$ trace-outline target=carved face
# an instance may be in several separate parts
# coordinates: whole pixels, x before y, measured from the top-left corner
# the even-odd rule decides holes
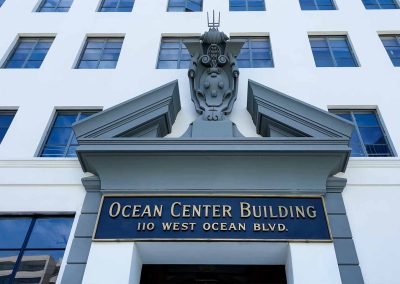
[[[216,68],[212,68],[209,72],[204,72],[203,77],[199,82],[202,82],[198,89],[200,89],[199,96],[199,101],[209,107],[218,107],[222,105],[226,94],[229,88],[228,84],[229,84],[228,78],[226,76],[225,72],[217,72]]]

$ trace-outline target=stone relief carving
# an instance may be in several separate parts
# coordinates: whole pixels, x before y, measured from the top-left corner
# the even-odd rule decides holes
[[[239,73],[237,65],[236,58],[243,43],[239,41],[231,42],[226,34],[218,30],[220,23],[220,15],[216,23],[213,11],[213,22],[208,21],[209,31],[205,32],[200,38],[200,44],[195,42],[189,42],[185,43],[192,57],[192,61],[188,73],[191,89],[191,96],[197,112],[203,115],[203,119],[209,121],[217,121],[224,120],[224,115],[231,113],[235,101],[237,97]]]

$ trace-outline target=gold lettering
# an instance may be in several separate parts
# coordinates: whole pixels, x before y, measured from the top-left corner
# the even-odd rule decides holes
[[[278,217],[278,216],[273,214],[273,207],[271,206],[269,206],[269,213],[270,219],[273,219]]]
[[[221,217],[220,212],[220,205],[213,205],[213,218],[219,218]]]
[[[150,207],[149,205],[146,205],[141,215],[139,216],[142,217],[146,216],[150,218],[152,217]]]
[[[128,209],[132,209],[131,205],[127,205],[123,207],[122,210],[122,216],[125,218],[129,218],[130,216],[130,214],[128,213],[126,213],[127,208]]]
[[[281,218],[286,218],[288,215],[288,209],[284,206],[278,206],[279,216]]]
[[[250,204],[246,202],[240,202],[241,216],[241,218],[247,218],[251,216],[251,212],[249,208],[250,208]]]
[[[203,207],[205,210],[205,217],[209,217],[209,210],[211,207],[211,205],[203,205]]]
[[[306,210],[307,212],[308,217],[313,219],[316,218],[317,213],[314,207],[315,206],[308,206]]]
[[[162,217],[162,215],[163,205],[158,206],[156,205],[155,204],[154,211],[154,217]]]
[[[286,228],[284,224],[278,224],[278,230],[279,232],[283,232],[286,231]]]
[[[195,206],[197,205],[193,205],[193,212],[192,216],[195,217],[196,217],[200,218],[201,216],[201,205]]]
[[[212,223],[212,230],[214,231],[218,231],[218,223]]]
[[[181,217],[180,216],[179,212],[178,214],[175,214],[175,206],[181,206],[181,202],[174,202],[171,206],[171,216],[175,218]]]
[[[204,223],[203,225],[203,229],[204,231],[208,231],[212,228],[211,227],[210,223]]]
[[[231,208],[232,210],[231,206],[227,205],[223,205],[223,217],[230,216],[228,217],[232,217],[231,212]]]
[[[261,227],[259,223],[254,223],[253,226],[253,231],[260,231],[261,229]]]
[[[120,213],[121,207],[120,203],[116,202],[112,203],[109,209],[109,216],[113,218],[116,218]],[[117,212],[113,213],[115,211],[114,208],[116,205],[116,211]]]
[[[296,217],[299,218],[300,218],[300,216],[303,218],[305,218],[305,214],[304,207],[302,206],[298,207],[300,206],[296,206],[295,209],[296,213]]]
[[[246,227],[245,223],[238,223],[239,232],[240,231],[246,231]]]
[[[186,218],[190,217],[190,205],[183,205],[182,208],[182,217]]]
[[[223,231],[227,231],[227,223],[220,223],[220,230]]]
[[[139,212],[141,208],[141,205],[135,205],[133,206],[132,217],[138,218],[136,217],[140,217],[140,212]]]

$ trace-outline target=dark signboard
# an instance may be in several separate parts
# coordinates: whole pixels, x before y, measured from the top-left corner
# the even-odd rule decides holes
[[[137,195],[139,196],[104,196],[100,210],[93,240],[186,240],[191,241],[196,240],[247,241],[251,240],[256,241],[288,240],[299,241],[330,241],[331,237],[323,201],[321,197],[285,197],[253,196],[149,196]]]

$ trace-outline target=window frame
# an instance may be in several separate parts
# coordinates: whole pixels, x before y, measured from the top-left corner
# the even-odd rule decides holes
[[[45,8],[44,6],[48,0],[41,0],[35,12],[40,13],[65,13],[69,12],[69,11],[72,6],[74,2],[74,0],[71,0],[71,4],[70,5],[67,9],[69,9],[66,11],[56,11],[56,9],[60,8],[59,6],[62,0],[58,0],[58,2],[56,6],[53,11],[42,11],[43,8]]]
[[[275,68],[275,63],[274,61],[272,48],[271,39],[269,35],[265,35],[261,36],[262,35],[256,36],[250,36],[243,35],[239,36],[231,36],[230,39],[233,40],[245,40],[249,41],[249,47],[250,57],[249,61],[250,63],[250,67],[241,67],[238,61],[238,65],[239,69],[250,69],[269,68]],[[254,68],[254,64],[252,56],[252,50],[250,42],[250,41],[254,39],[264,39],[268,42],[270,49],[269,47],[269,52],[271,60],[271,66],[255,67]],[[236,59],[238,58],[243,47],[242,47]]]
[[[14,280],[15,278],[23,258],[25,251],[64,251],[63,256],[62,262],[66,261],[65,254],[70,240],[73,232],[73,226],[75,219],[75,213],[69,213],[52,214],[54,213],[46,214],[35,214],[37,213],[19,215],[21,214],[0,213],[0,218],[11,218],[18,219],[29,218],[30,222],[24,238],[20,248],[0,248],[0,252],[3,251],[18,251],[17,257],[15,263],[12,265],[14,266],[10,275],[6,276],[10,280]],[[40,219],[45,219],[47,218],[71,218],[72,223],[70,229],[67,241],[64,248],[49,248],[51,247],[43,248],[29,248],[28,244],[37,220]],[[57,279],[59,275],[58,273]]]
[[[389,53],[386,46],[383,41],[383,38],[388,37],[394,37],[396,42],[397,42],[399,50],[400,48],[400,34],[379,34],[379,37],[383,45],[388,56],[391,61],[392,65],[395,67],[400,67],[400,55],[398,58],[394,58],[399,60],[399,64],[397,65],[393,62],[393,58],[392,57]]]
[[[229,0],[229,11],[232,12],[261,12],[266,11],[266,5],[265,0],[261,0],[263,4],[263,10],[249,10],[249,0],[243,0],[245,3],[245,9],[243,10],[231,10],[231,0]]]
[[[376,2],[376,5],[380,8],[367,8],[366,3],[365,5],[364,0],[361,0],[363,4],[365,9],[368,10],[391,10],[400,9],[400,6],[397,0],[393,0],[393,2],[396,7],[394,8],[382,8],[382,4],[378,1],[380,0],[372,0]]]
[[[0,9],[6,1],[7,0],[0,0]]]
[[[354,125],[354,130],[360,142],[361,148],[363,151],[363,156],[350,156],[353,158],[379,158],[396,157],[397,155],[395,148],[391,140],[382,118],[382,116],[378,109],[374,108],[329,108],[329,112],[338,116],[341,114],[349,114],[352,120],[351,121]],[[369,155],[367,150],[356,120],[354,113],[359,114],[374,114],[378,123],[378,125],[382,133],[389,151],[389,155],[385,156],[381,155]],[[350,121],[348,120],[341,117],[343,120]]]
[[[73,129],[68,141],[68,142],[65,146],[65,148],[63,156],[51,156],[53,157],[46,156],[42,156],[48,140],[52,130],[53,130],[55,122],[59,114],[78,114],[74,122],[74,123],[80,121],[78,118],[84,113],[92,113],[91,116],[103,110],[96,108],[83,108],[81,109],[56,109],[52,115],[47,128],[44,135],[37,152],[35,156],[39,158],[52,159],[76,159],[76,156],[72,157],[67,156],[68,151],[71,146],[71,142],[76,134],[73,131]]]
[[[355,52],[348,35],[346,34],[322,35],[310,34],[308,35],[311,51],[313,56],[314,62],[316,68],[356,68],[361,66]],[[354,66],[339,66],[337,63],[336,57],[335,57],[331,46],[329,40],[329,38],[343,38],[346,42],[349,49],[349,51],[355,64]],[[314,38],[323,38],[325,41],[328,47],[329,53],[334,64],[333,66],[317,66],[316,58],[315,58],[311,39],[313,39]]]
[[[56,38],[56,36],[49,36],[45,35],[47,36],[18,36],[16,40],[13,43],[13,45],[11,49],[3,63],[1,65],[0,69],[26,69],[30,70],[35,69],[40,69],[46,58],[51,48],[53,43]],[[48,49],[42,61],[41,62],[39,67],[35,68],[24,68],[26,67],[11,68],[7,67],[8,64],[13,56],[17,50],[20,44],[23,40],[36,40],[35,46],[34,48],[30,50],[29,55],[24,61],[23,67],[24,66],[25,66],[40,40],[52,40]]]
[[[159,48],[156,65],[156,69],[161,70],[185,70],[188,68],[180,68],[181,62],[181,54],[183,42],[186,40],[200,40],[200,36],[162,36],[160,41]],[[179,40],[180,45],[179,48],[179,56],[177,62],[177,68],[159,68],[160,58],[161,51],[163,50],[162,47],[163,40]],[[161,61],[166,61],[164,60],[163,60]]]
[[[116,10],[112,11],[101,11],[106,0],[101,0],[99,6],[97,7],[96,12],[101,13],[131,13],[133,11],[135,3],[135,0],[132,0],[132,7],[130,11],[119,11],[117,10],[119,7],[122,0],[116,0],[118,1],[117,5],[114,9]]]
[[[320,5],[318,4],[318,0],[312,0],[314,3],[316,9],[303,9],[301,1],[303,0],[299,0],[299,4],[302,11],[333,11],[338,10],[337,4],[336,4],[334,0],[330,0],[332,4],[333,9],[320,9]]]
[[[96,35],[92,36],[87,36],[84,41],[80,51],[79,56],[78,56],[75,64],[74,65],[74,69],[81,70],[112,70],[117,68],[119,60],[122,50],[124,44],[125,36],[126,35],[114,35],[110,36],[104,35]],[[89,41],[93,39],[95,40],[98,39],[107,40],[107,41],[102,48],[102,52],[101,55],[103,55],[104,54],[105,46],[109,40],[121,39],[121,46],[117,60],[114,68],[98,68],[99,65],[102,60],[100,60],[101,58],[97,61],[97,68],[79,68],[79,66],[81,62],[88,45]]]

